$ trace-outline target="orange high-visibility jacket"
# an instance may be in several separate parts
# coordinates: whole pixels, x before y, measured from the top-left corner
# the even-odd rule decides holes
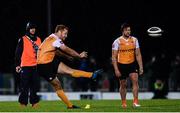
[[[28,36],[24,35],[26,36],[23,36],[23,52],[21,58],[21,67],[28,66],[36,66],[37,64],[36,53],[33,47],[33,45],[31,41],[31,40],[28,39]],[[41,43],[41,40],[38,36],[36,41],[33,42],[38,46],[39,47]]]

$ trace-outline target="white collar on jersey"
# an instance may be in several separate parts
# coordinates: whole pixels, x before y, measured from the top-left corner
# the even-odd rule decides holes
[[[133,37],[131,36],[130,35],[127,39],[122,36],[120,36],[120,39],[125,39],[123,40],[127,41],[131,38]]]
[[[50,35],[50,38],[52,36],[53,37],[57,39],[57,40],[61,40],[58,36],[53,33],[53,34]]]

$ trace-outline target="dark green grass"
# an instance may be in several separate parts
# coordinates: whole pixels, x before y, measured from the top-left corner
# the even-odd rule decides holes
[[[39,108],[35,109],[31,108],[30,104],[28,107],[24,108],[20,108],[18,102],[0,102],[0,112],[41,112],[180,112],[180,100],[169,100],[165,99],[163,100],[140,100],[141,107],[139,108],[133,108],[132,105],[132,100],[128,100],[127,102],[128,106],[126,109],[122,109],[121,106],[121,101],[119,100],[89,100],[71,101],[76,105],[77,105],[81,107],[81,109],[73,109],[69,110],[65,108],[67,107],[60,101],[41,101],[40,104]],[[86,104],[90,104],[92,108],[88,109],[84,109],[84,108]]]

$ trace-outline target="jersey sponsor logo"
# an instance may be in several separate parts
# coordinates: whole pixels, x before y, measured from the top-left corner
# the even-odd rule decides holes
[[[127,50],[118,50],[121,52],[132,52],[136,49],[129,49]]]

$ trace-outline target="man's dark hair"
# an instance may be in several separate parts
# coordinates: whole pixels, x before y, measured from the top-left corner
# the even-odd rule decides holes
[[[64,25],[57,25],[55,29],[55,33],[56,33],[60,30],[64,30],[64,29],[68,30],[68,27]]]
[[[121,31],[122,33],[124,29],[128,27],[132,27],[127,23],[123,23],[121,26]]]

